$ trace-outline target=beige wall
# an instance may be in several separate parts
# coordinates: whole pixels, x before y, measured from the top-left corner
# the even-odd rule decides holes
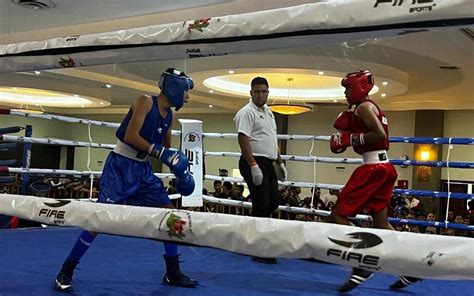
[[[445,111],[444,137],[457,137],[474,138],[474,111]],[[450,150],[449,160],[459,162],[474,162],[474,145],[453,145],[453,149]],[[449,171],[450,179],[453,180],[474,181],[474,169],[460,169],[450,168]],[[447,161],[448,145],[444,145],[442,161]],[[442,169],[442,179],[448,179],[447,173],[448,169]]]
[[[38,137],[50,137],[88,141],[88,131],[85,125],[11,116],[0,116],[0,127],[29,124],[33,125],[33,136]],[[316,164],[316,175],[313,177],[313,163],[288,162],[289,176],[291,180],[305,181],[312,182],[314,177],[317,182],[336,184],[345,184],[356,165],[331,164]],[[289,117],[288,134],[330,135],[333,131],[332,122],[339,112],[345,109],[341,107],[324,107],[312,113]],[[445,118],[444,137],[474,137],[474,111],[446,111]],[[204,132],[217,132],[236,133],[233,118],[234,114],[227,114],[209,114],[183,115],[177,114],[173,129],[179,129],[178,118],[198,119],[203,121]],[[404,111],[402,112],[387,112],[391,136],[413,136],[415,111]],[[217,175],[219,168],[229,169],[230,174],[233,168],[238,168],[238,158],[208,157],[206,161],[206,174]],[[236,139],[204,139],[204,151],[223,151],[240,152]],[[457,161],[474,162],[474,149],[472,145],[455,145],[450,154],[450,160]],[[112,144],[116,142],[113,128],[91,126],[92,141]],[[289,141],[287,154],[308,156],[311,146],[311,142],[305,141]],[[412,157],[413,149],[413,144],[399,144],[395,143],[390,146],[389,156],[394,159],[402,155]],[[110,150],[104,149],[91,149],[91,169],[96,170],[103,169],[97,161],[104,161]],[[452,180],[474,180],[474,171],[467,169],[450,169],[450,176]],[[75,169],[80,170],[87,170],[87,148],[76,148]],[[330,152],[327,142],[314,142],[313,155],[329,157],[338,157]],[[397,168],[399,179],[411,180],[413,171],[409,168]],[[118,122],[123,116],[101,116],[94,119]],[[349,149],[339,157],[358,157],[353,151]],[[173,136],[173,147],[179,147],[179,138]],[[212,190],[212,182],[206,180],[205,187]],[[443,160],[446,160],[447,149],[444,149]],[[442,178],[447,178],[445,169]],[[337,170],[335,166],[345,168]]]

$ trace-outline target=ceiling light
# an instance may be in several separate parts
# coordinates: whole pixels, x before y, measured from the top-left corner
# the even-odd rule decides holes
[[[213,105],[211,104],[210,103],[209,108],[213,108]]]
[[[109,84],[105,84],[105,87],[110,89],[110,88],[113,86]]]
[[[335,99],[335,100],[332,101],[335,103],[337,103],[339,101]]]
[[[244,98],[248,98],[250,89],[250,82],[256,75],[264,77],[269,81],[270,87],[270,98],[280,101],[287,101],[288,97],[288,88],[286,79],[289,74],[281,72],[253,72],[251,73],[245,73],[210,77],[202,79],[204,86],[208,89],[212,89],[216,92],[228,94],[234,96],[239,96]],[[292,84],[290,100],[302,101],[303,100],[312,102],[317,101],[327,101],[336,98],[344,99],[344,89],[340,84],[341,78],[337,76],[318,75],[315,71],[313,74],[301,73],[292,73],[291,75],[298,82]],[[375,85],[370,92],[370,95],[377,93],[380,89]]]
[[[388,85],[388,82],[387,81],[383,81],[382,84],[384,86]]]
[[[303,100],[303,104],[298,104],[290,103],[291,87],[291,83],[293,82],[294,78],[290,77],[286,79],[288,83],[287,102],[287,104],[275,104],[275,99],[273,102],[269,107],[272,111],[280,114],[289,115],[295,115],[300,114],[311,111],[312,110],[312,106],[306,105]]]
[[[324,75],[324,72],[323,71],[319,71],[318,74],[319,75]]]
[[[209,93],[212,93],[210,94],[214,93],[214,90],[209,90]]]
[[[43,106],[65,108],[76,108],[82,106],[93,106],[102,103],[101,105],[107,104],[108,102],[93,98],[70,94],[52,91],[31,88],[11,87],[0,87],[0,102],[11,106],[26,105],[36,106],[34,105]]]
[[[230,74],[234,74],[235,73],[234,70],[229,70],[228,73]]]
[[[100,106],[101,105],[105,104],[103,102],[99,102]]]
[[[39,71],[34,71],[34,74],[39,75],[42,73]]]
[[[383,93],[382,92],[381,97],[386,97],[386,95],[387,94]]]

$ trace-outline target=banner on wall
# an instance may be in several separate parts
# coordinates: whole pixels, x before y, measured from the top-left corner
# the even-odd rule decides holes
[[[202,191],[203,185],[203,171],[204,161],[202,149],[202,121],[186,119],[179,119],[181,126],[181,149],[185,154],[189,161],[189,170],[193,176],[195,184],[195,188],[193,192],[190,196],[182,196],[182,207],[202,207],[203,205]]]
[[[39,41],[25,42],[0,46],[0,72],[13,72],[76,67],[125,62],[168,60],[217,56],[254,51],[258,51],[325,43],[331,43],[387,36],[454,27],[464,27],[474,24],[472,0],[414,0],[410,1],[396,0],[346,0],[344,1],[325,1],[277,9],[227,16],[197,19],[174,23],[95,34],[62,37]]]

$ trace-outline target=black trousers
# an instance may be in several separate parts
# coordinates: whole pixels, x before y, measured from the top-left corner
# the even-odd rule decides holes
[[[245,159],[242,156],[239,161],[239,168],[240,172],[248,186],[252,200],[253,209],[252,210],[252,216],[259,217],[270,217],[273,212],[278,208],[278,179],[273,164],[274,160],[263,157],[256,156],[255,159],[263,174],[263,180],[261,185],[257,186],[253,184],[250,167]]]

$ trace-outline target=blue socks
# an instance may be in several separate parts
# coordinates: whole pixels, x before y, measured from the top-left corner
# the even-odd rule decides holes
[[[79,262],[80,260],[86,252],[96,236],[96,234],[92,234],[88,231],[82,231],[67,258],[67,261],[74,262]],[[165,254],[166,257],[176,257],[178,254],[178,248],[176,244],[172,243],[164,242]]]
[[[92,234],[88,231],[83,230],[85,231],[82,231],[77,240],[73,248],[69,254],[67,258],[67,261],[74,262],[79,262],[79,261],[83,256],[86,252],[96,236],[96,234]]]
[[[168,257],[174,257],[178,255],[178,248],[176,244],[172,243],[164,242],[165,252],[165,256]]]

